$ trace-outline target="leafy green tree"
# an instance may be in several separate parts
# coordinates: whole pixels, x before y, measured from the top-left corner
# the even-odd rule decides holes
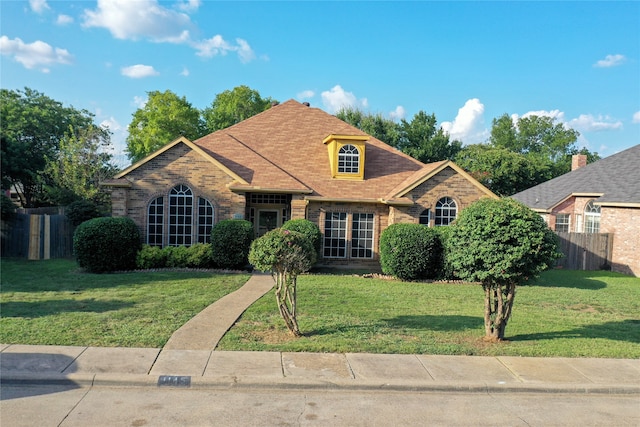
[[[551,267],[556,259],[561,256],[558,250],[557,237],[548,227],[540,215],[513,199],[494,199],[484,198],[474,203],[461,211],[455,222],[451,225],[449,234],[446,240],[448,264],[453,270],[454,274],[464,280],[481,283],[484,291],[484,313],[485,339],[489,341],[504,340],[506,327],[512,312],[517,285]]]
[[[549,175],[548,169],[543,166],[539,165],[523,154],[485,144],[466,145],[456,156],[455,163],[470,173],[473,177],[495,193],[502,196],[509,196],[537,184],[540,180]]]
[[[148,100],[144,107],[138,109],[133,115],[132,122],[128,125],[127,152],[132,162],[137,162],[167,144],[182,136],[192,140],[199,138],[206,134],[206,129],[200,115],[200,111],[189,103],[184,96],[180,97],[171,91],[167,90],[163,92],[155,91],[148,92]]]
[[[295,336],[301,335],[297,320],[297,275],[309,270],[316,260],[316,250],[311,239],[301,233],[279,228],[267,233],[252,242],[249,254],[249,261],[256,268],[263,271],[271,271],[275,281],[275,295],[279,311],[290,333]]]
[[[59,148],[55,158],[47,160],[46,172],[50,182],[46,187],[49,200],[54,204],[65,205],[78,200],[85,200],[93,202],[104,207],[109,204],[109,196],[100,186],[101,182],[115,175],[117,169],[111,162],[112,156],[106,151],[107,145],[103,136],[105,130],[92,126],[76,130],[71,126],[67,134],[61,139]]]
[[[247,86],[243,85],[217,94],[210,107],[204,109],[202,113],[205,121],[207,132],[213,132],[226,128],[266,110],[270,108],[274,100],[270,98],[263,99],[260,95],[258,91],[252,89]]]
[[[398,123],[384,117],[380,114],[373,114],[349,107],[341,109],[336,115],[340,119],[376,138],[400,150],[406,154],[422,162],[427,163],[444,160],[452,160],[463,145],[458,140],[450,141],[449,135],[437,126],[437,121],[434,114],[427,114],[423,111],[419,111],[410,122],[403,119]]]
[[[23,207],[34,207],[46,203],[44,187],[48,183],[45,171],[48,161],[57,158],[61,140],[67,136],[70,127],[79,131],[92,128],[96,128],[95,138],[106,144],[111,138],[107,130],[95,127],[93,114],[87,111],[64,106],[58,102],[33,89],[27,88],[23,90],[0,89],[0,132],[2,168],[2,188],[13,188],[18,194]]]
[[[386,119],[380,114],[376,114],[366,113],[359,109],[351,107],[345,107],[336,112],[336,117],[370,135],[394,147],[399,148],[400,140],[402,135],[400,126],[392,120]]]
[[[455,156],[462,148],[462,143],[457,140],[451,141],[449,135],[438,126],[436,118],[433,113],[429,115],[423,111],[419,111],[409,123],[404,118],[401,122],[402,136],[399,148],[405,153],[415,158],[424,163],[429,163],[444,160],[453,160]]]

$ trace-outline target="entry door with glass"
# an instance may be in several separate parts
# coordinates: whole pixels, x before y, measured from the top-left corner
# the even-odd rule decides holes
[[[259,237],[263,235],[267,232],[276,228],[280,225],[279,222],[279,210],[258,210],[258,228],[257,233]]]

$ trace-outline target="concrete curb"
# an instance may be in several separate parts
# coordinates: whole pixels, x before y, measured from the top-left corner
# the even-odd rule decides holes
[[[374,392],[378,391],[417,392],[487,393],[576,394],[631,395],[640,395],[640,385],[598,384],[572,384],[560,383],[556,384],[540,383],[497,384],[458,382],[390,381],[342,379],[319,380],[300,378],[279,378],[281,379],[254,377],[190,377],[190,385],[185,387],[158,386],[159,376],[122,374],[51,374],[41,375],[14,373],[0,376],[0,384],[4,386],[43,386],[99,388],[105,387],[124,388],[135,388],[139,387],[238,390],[288,390],[292,391],[319,390],[328,390]]]

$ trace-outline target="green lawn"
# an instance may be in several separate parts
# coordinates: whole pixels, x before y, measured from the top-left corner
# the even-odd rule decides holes
[[[300,276],[298,286],[298,315],[303,338],[294,339],[288,334],[277,311],[272,291],[248,309],[238,322],[224,337],[219,348],[225,350],[453,354],[640,358],[640,279],[608,272],[584,272],[555,270],[544,273],[536,282],[518,288],[513,316],[507,328],[508,343],[493,344],[483,343],[483,293],[479,284],[411,283],[349,275],[313,274]],[[161,347],[176,329],[209,304],[242,285],[249,277],[245,274],[215,274],[208,272],[176,272],[166,271],[95,275],[80,272],[74,262],[66,260],[34,261],[1,260],[0,343],[98,346]]]
[[[160,347],[164,345],[172,333],[205,307],[227,294],[237,289],[248,280],[248,274],[215,274],[208,272],[181,272],[175,271],[141,272],[117,274],[89,274],[80,272],[75,262],[66,260],[30,261],[3,259],[1,264],[0,321],[0,343],[95,346]]]
[[[225,336],[218,347],[224,350],[261,350],[284,351],[403,353],[440,354],[640,358],[640,279],[609,272],[588,272],[555,270],[544,273],[536,282],[518,288],[513,315],[507,329],[508,342],[493,344],[483,342],[483,294],[481,285],[432,283],[409,283],[344,275],[304,275],[298,278],[298,319],[304,337],[296,339],[289,336],[279,316],[271,292],[254,304]]]

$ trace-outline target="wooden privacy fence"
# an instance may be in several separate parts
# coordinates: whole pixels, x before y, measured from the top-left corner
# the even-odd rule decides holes
[[[8,223],[2,222],[2,256],[9,257],[27,258],[33,260],[56,258],[65,258],[73,256],[73,236],[74,228],[65,215],[28,214],[18,213],[14,219]]]
[[[609,269],[611,264],[613,241],[614,237],[612,233],[569,233],[557,232],[560,243],[560,249],[564,256],[558,260],[557,265],[562,268],[566,269],[581,270],[592,270]]]

